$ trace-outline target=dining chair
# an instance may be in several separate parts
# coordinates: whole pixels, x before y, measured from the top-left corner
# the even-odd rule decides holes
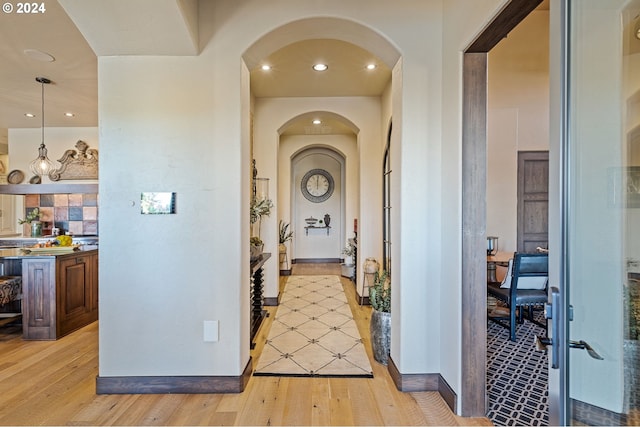
[[[487,294],[507,304],[509,316],[489,315],[488,319],[510,330],[510,341],[516,341],[516,325],[524,321],[523,313],[526,308],[528,320],[546,329],[546,324],[536,320],[533,311],[534,307],[542,307],[547,301],[548,273],[548,253],[542,253],[528,254],[522,253],[514,253],[514,258],[510,260],[507,274],[502,282],[491,282],[487,284]]]

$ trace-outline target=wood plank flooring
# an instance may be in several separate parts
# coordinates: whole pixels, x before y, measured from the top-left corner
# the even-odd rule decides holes
[[[0,327],[0,425],[311,425],[492,425],[487,418],[464,418],[453,415],[438,393],[402,393],[396,389],[385,367],[375,362],[371,354],[368,330],[370,307],[357,305],[353,283],[343,278],[342,282],[366,346],[374,372],[374,379],[352,378],[314,378],[252,377],[242,394],[95,395],[95,381],[98,371],[98,321],[57,341],[23,341],[17,328],[9,326]],[[293,274],[340,274],[339,265],[311,264],[294,264]],[[256,364],[273,315],[265,320],[258,334],[258,343],[252,353]],[[268,307],[274,313],[277,307]]]

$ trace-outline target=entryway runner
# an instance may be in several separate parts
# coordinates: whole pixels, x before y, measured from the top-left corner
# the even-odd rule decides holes
[[[265,345],[253,375],[291,376],[356,377],[373,378],[372,369],[341,283],[339,276],[327,275],[316,276],[289,276]]]

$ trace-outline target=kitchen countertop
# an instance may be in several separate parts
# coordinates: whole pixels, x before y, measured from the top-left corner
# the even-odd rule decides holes
[[[16,248],[4,249],[0,248],[0,259],[19,259],[39,257],[54,257],[75,254],[85,253],[98,250],[98,245],[81,245],[76,250],[67,252],[30,252],[22,248]]]

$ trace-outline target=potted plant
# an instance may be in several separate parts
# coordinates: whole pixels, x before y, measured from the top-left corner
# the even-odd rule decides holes
[[[273,202],[269,199],[263,199],[259,200],[254,197],[251,202],[250,209],[250,221],[252,225],[259,222],[262,216],[269,216],[273,207]]]
[[[252,227],[251,234],[252,233],[250,251],[251,249],[251,260],[258,258],[262,251],[264,245],[260,237],[260,230],[261,218],[264,216],[269,216],[273,207],[273,202],[269,199],[261,199],[259,200],[254,196],[251,201],[250,210],[250,222]]]
[[[262,240],[258,237],[255,236],[250,238],[250,260],[252,261],[258,258],[259,258],[262,253],[264,245]]]
[[[288,270],[288,265],[286,265],[287,260],[286,257],[287,248],[285,243],[293,238],[293,231],[290,231],[289,228],[290,224],[280,219],[279,224],[279,261],[281,265],[281,270]],[[285,268],[282,269],[282,264],[285,264]]]
[[[38,237],[42,236],[42,223],[40,220],[43,214],[37,207],[28,212],[24,219],[19,219],[18,221],[20,225],[26,224],[30,224],[31,230],[31,237]]]
[[[344,259],[344,263],[341,264],[341,276],[351,278],[354,276],[354,265],[353,258],[355,254],[355,246],[349,240],[347,244],[341,253],[345,256]]]
[[[391,325],[391,287],[390,278],[387,271],[375,272],[373,285],[369,289],[369,300],[372,307],[372,313],[370,323],[370,331],[373,355],[376,361],[385,365],[387,364],[390,351]]]

